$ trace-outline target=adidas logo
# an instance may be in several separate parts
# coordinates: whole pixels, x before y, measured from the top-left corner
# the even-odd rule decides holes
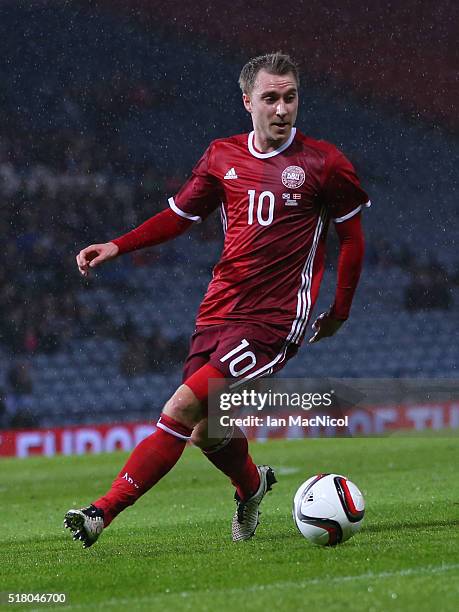
[[[233,166],[232,168],[228,170],[224,177],[224,179],[238,179],[238,176]]]

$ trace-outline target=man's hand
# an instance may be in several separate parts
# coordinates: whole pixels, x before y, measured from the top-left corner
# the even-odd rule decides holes
[[[320,315],[313,324],[312,328],[315,333],[309,340],[309,343],[313,343],[317,342],[323,338],[333,336],[337,332],[344,322],[343,320],[335,319],[329,316],[330,315],[326,312]]]
[[[84,276],[88,276],[90,268],[93,268],[104,262],[112,259],[116,257],[119,251],[118,246],[111,242],[101,244],[94,244],[87,247],[80,251],[80,253],[76,256],[76,260],[80,273]]]

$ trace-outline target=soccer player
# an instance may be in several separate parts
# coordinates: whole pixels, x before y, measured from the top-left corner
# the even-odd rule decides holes
[[[254,58],[243,67],[239,80],[244,107],[252,116],[253,132],[213,141],[195,166],[191,176],[175,196],[168,199],[169,207],[125,235],[104,244],[93,244],[83,249],[76,257],[79,270],[85,277],[94,267],[125,253],[164,242],[181,234],[219,208],[225,235],[223,251],[197,315],[196,328],[184,367],[183,382],[164,406],[155,432],[136,447],[107,492],[87,507],[66,512],[65,525],[85,547],[91,546],[118,514],[152,487],[176,465],[188,441],[201,448],[208,460],[229,477],[235,488],[236,510],[232,523],[233,541],[246,540],[253,536],[258,524],[260,502],[276,481],[272,468],[266,465],[256,466],[249,453],[247,440],[241,430],[228,430],[219,440],[208,437],[207,411],[208,379],[250,380],[277,372],[297,351],[302,341],[319,289],[324,267],[324,251],[328,224],[332,220],[340,242],[335,300],[329,311],[320,315],[313,326],[314,333],[309,342],[315,342],[336,333],[348,316],[361,269],[364,248],[360,210],[369,204],[369,198],[361,186],[352,165],[334,145],[305,136],[294,127],[297,115],[299,78],[297,68],[288,55],[273,53]]]

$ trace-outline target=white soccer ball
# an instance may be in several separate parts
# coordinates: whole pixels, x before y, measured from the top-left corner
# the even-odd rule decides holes
[[[342,475],[334,474],[320,474],[310,478],[301,485],[294,496],[293,505],[293,517],[296,525],[301,534],[313,544],[325,546],[332,546],[344,542],[350,538],[361,528],[365,510],[365,502],[362,494],[355,484]]]

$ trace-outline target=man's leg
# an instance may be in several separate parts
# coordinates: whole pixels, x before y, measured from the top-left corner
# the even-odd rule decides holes
[[[208,437],[208,419],[204,419],[194,428],[191,440],[195,445],[199,446],[205,455],[213,464],[230,478],[233,484],[237,489],[235,496],[237,506],[232,522],[232,541],[242,541],[250,539],[255,533],[259,522],[260,511],[259,507],[265,495],[276,481],[272,468],[266,465],[257,466],[253,462],[248,452],[248,443],[246,437],[240,429],[228,431],[225,437],[218,441]]]
[[[194,427],[191,439],[192,443],[200,448],[209,461],[222,472],[229,477],[238,494],[241,499],[246,499],[252,496],[257,490],[260,484],[260,477],[256,466],[249,453],[247,437],[237,426],[222,431],[220,439],[208,438],[208,419],[203,419]]]
[[[209,439],[208,430],[208,419],[206,418],[200,421],[193,430],[191,440],[193,444],[199,447],[210,461],[220,470],[231,479],[232,484],[236,487],[238,495],[243,499],[249,497],[258,489],[260,482],[258,471],[249,454],[247,440],[243,432],[238,428],[228,428],[219,426],[217,422],[213,423],[214,436]],[[203,407],[207,408],[209,389],[209,379],[213,380],[212,387],[214,391],[225,389],[224,373],[207,363],[185,379],[185,383],[192,391]]]
[[[262,325],[254,325],[224,324],[215,329],[205,328],[196,333],[184,370],[184,381],[194,391],[197,398],[205,405],[208,398],[208,381],[202,376],[206,368],[215,370],[217,377],[235,380],[243,375],[262,376],[277,371],[294,353],[285,342],[283,335]],[[215,439],[209,439],[207,419],[203,421],[193,429],[192,442],[201,448],[209,461],[229,477],[236,488],[237,511],[233,518],[232,529],[233,540],[247,540],[254,534],[259,521],[259,506],[265,495],[276,481],[273,471],[269,466],[256,466],[250,456],[246,437],[239,428],[232,432],[225,432],[220,436],[214,435],[215,423],[213,421],[212,434]],[[204,367],[200,361],[205,353],[208,364]]]
[[[242,375],[251,378],[265,376],[267,372],[274,373],[281,369],[289,359],[295,355],[298,349],[298,345],[286,344],[283,334],[262,325],[235,324],[221,325],[218,341],[209,357],[209,363],[207,367],[219,372],[219,376],[234,380]],[[219,440],[211,440],[208,436],[208,424],[206,418],[193,429],[192,442],[201,448],[206,457],[219,469],[229,476],[237,491],[238,498],[244,502],[255,495],[262,485],[263,476],[250,457],[247,440],[241,429],[235,427],[232,432],[223,432]],[[201,374],[205,368],[201,368],[186,381],[204,405],[207,400],[207,389],[200,385]],[[212,421],[212,430],[216,428],[216,423]],[[195,378],[197,383],[195,388]]]
[[[191,389],[182,384],[166,404],[157,425],[157,431],[141,442],[134,450],[105,495],[94,501],[88,509],[72,510],[67,513],[65,523],[74,533],[74,539],[82,539],[86,548],[95,542],[103,528],[107,527],[120,512],[132,504],[170,471],[180,457],[196,423],[202,419],[202,405]]]

